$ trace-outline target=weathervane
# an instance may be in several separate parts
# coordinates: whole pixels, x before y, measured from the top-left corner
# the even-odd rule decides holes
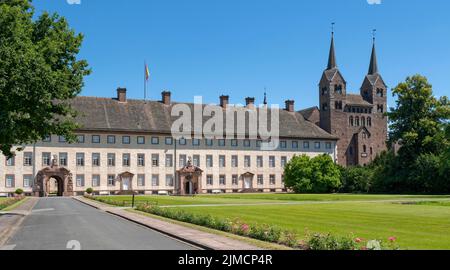
[[[373,29],[372,33],[373,37],[373,41],[375,41],[376,37],[376,33],[377,29]]]
[[[335,22],[332,22],[331,25],[332,30],[332,34],[334,34],[335,26]]]

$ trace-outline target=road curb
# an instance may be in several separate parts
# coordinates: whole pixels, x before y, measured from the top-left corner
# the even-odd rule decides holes
[[[95,201],[90,202],[89,199],[78,197],[74,197],[74,199],[82,203],[95,208],[112,215],[116,216],[134,223],[143,226],[167,236],[205,250],[264,250],[256,246],[237,240],[218,235],[197,230],[193,228],[186,227],[182,225],[176,224],[131,212],[125,210],[107,206],[103,207]]]
[[[20,227],[25,219],[31,212],[35,205],[37,204],[38,200],[33,198],[28,198],[28,200],[21,203],[23,204],[28,203],[26,202],[31,201],[30,205],[28,207],[27,214],[23,215],[13,214],[8,214],[14,217],[16,217],[16,220],[12,222],[12,224],[7,227],[7,229],[0,233],[0,250],[11,238],[17,231]],[[21,205],[17,206],[20,207]]]

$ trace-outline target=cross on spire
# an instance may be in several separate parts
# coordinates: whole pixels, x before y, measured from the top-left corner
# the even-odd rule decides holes
[[[330,49],[328,64],[327,69],[329,70],[337,67],[335,51],[334,40],[334,28],[335,24],[333,21],[332,26],[332,35]]]

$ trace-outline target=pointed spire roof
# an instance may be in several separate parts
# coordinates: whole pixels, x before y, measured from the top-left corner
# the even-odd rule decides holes
[[[332,32],[332,36],[330,48],[328,63],[327,70],[331,70],[332,69],[337,68],[336,57],[335,53],[334,38],[334,32]]]
[[[368,75],[373,75],[378,74],[379,70],[378,71],[378,66],[376,53],[375,38],[373,40],[373,45],[371,57],[370,64],[369,68]]]

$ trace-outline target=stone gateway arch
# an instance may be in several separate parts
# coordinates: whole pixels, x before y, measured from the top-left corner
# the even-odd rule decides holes
[[[49,196],[50,190],[50,180],[54,178],[57,182],[57,196],[69,197],[74,195],[73,186],[73,178],[71,172],[65,168],[60,167],[53,163],[53,165],[42,170],[38,172],[33,186],[33,190],[34,196],[39,197],[45,197]]]

